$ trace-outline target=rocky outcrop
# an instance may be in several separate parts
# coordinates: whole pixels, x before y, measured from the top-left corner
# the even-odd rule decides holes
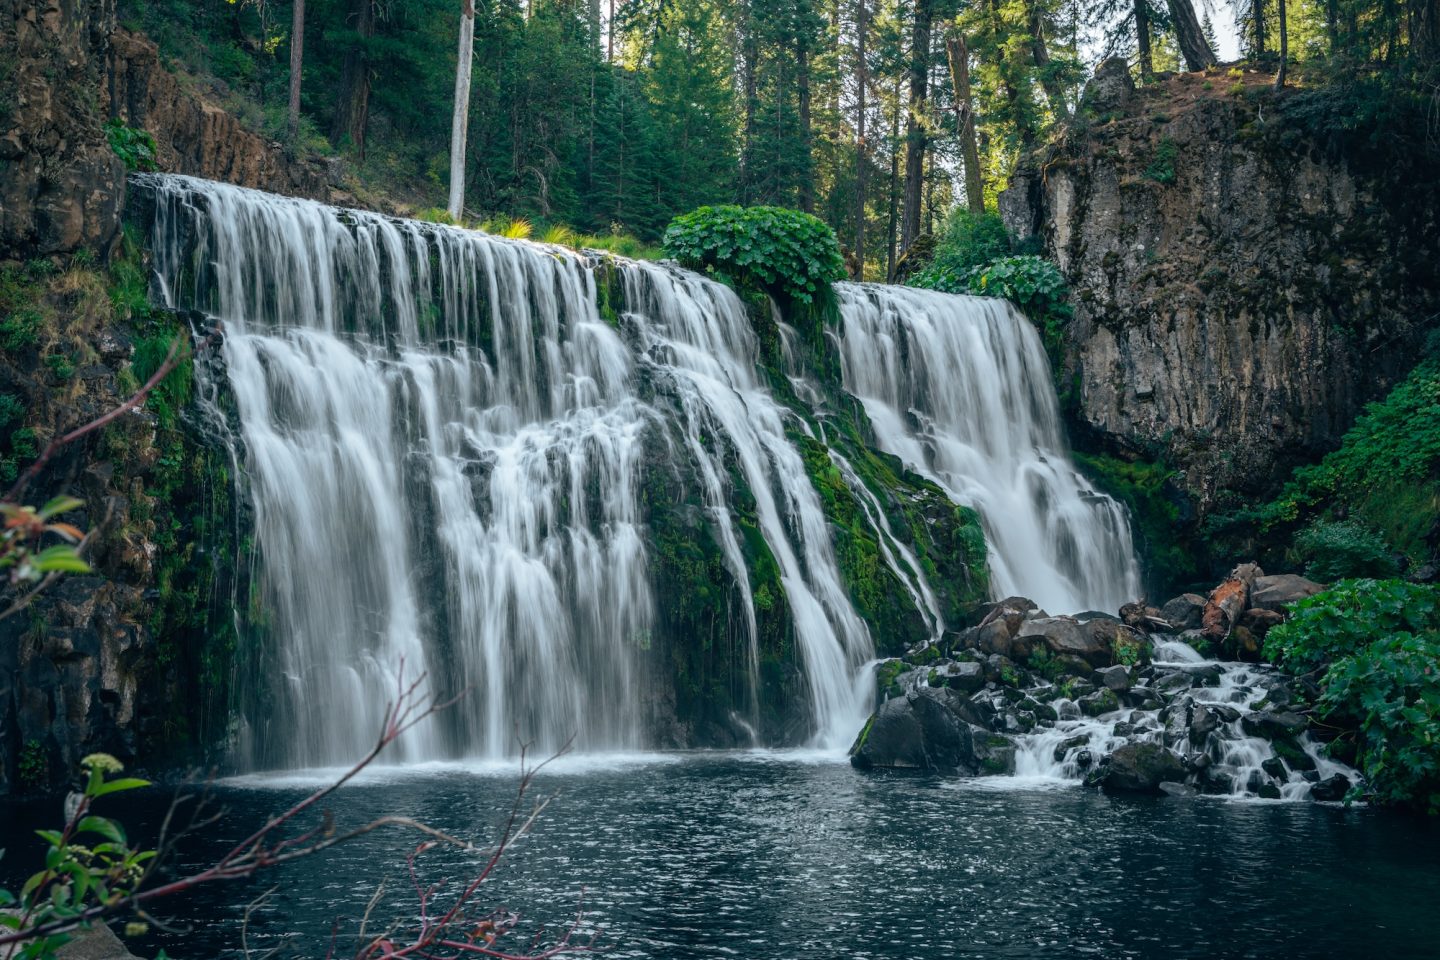
[[[1072,284],[1074,316],[1066,331],[1065,382],[1078,385],[1074,416],[1083,444],[1125,455],[1167,459],[1203,516],[1226,490],[1242,495],[1267,492],[1293,465],[1332,449],[1365,403],[1384,394],[1409,368],[1440,301],[1440,164],[1416,149],[1370,154],[1317,130],[1311,92],[1270,93],[1267,74],[1185,73],[1137,92],[1119,61],[1107,61],[1090,85],[1080,117],[1017,171],[1000,205],[1007,224],[1020,236],[1037,235]]]
[[[103,250],[116,234],[125,170],[106,142],[102,92],[115,16],[113,0],[0,0],[0,95],[0,260],[33,258],[80,249]]]
[[[168,172],[181,173],[284,194],[324,200],[328,198],[332,179],[338,176],[338,167],[328,161],[291,156],[281,144],[254,133],[214,101],[198,80],[178,75],[162,67],[157,46],[144,36],[119,28],[112,37],[108,67],[110,112],[131,127],[148,131],[156,139],[158,168]]]
[[[0,35],[7,39],[0,53],[0,260],[26,260],[84,249],[103,254],[116,235],[125,197],[125,168],[108,143],[105,124],[111,117],[155,137],[158,168],[298,196],[326,199],[340,171],[333,161],[293,157],[279,144],[254,133],[215,102],[198,81],[173,74],[162,65],[154,42],[116,26],[114,0],[0,0]]]

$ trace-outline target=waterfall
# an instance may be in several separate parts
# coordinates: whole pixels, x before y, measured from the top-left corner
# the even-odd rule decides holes
[[[838,288],[844,329],[840,333],[845,388],[864,402],[878,445],[937,482],[958,502],[975,507],[985,523],[994,593],[1027,596],[1052,613],[1116,609],[1140,595],[1140,578],[1126,513],[1118,503],[1094,490],[1070,462],[1047,358],[1034,328],[1005,301],[963,297],[904,287],[840,284]]]
[[[787,433],[793,419],[756,376],[758,345],[740,300],[724,286],[672,268],[622,262],[623,310],[602,309],[595,265],[569,250],[328,206],[185,177],[143,174],[133,184],[154,206],[150,244],[159,295],[170,308],[197,311],[223,324],[223,384],[204,384],[204,396],[228,395],[240,486],[253,512],[255,585],[249,611],[261,651],[242,670],[240,761],[256,768],[348,762],[371,745],[403,660],[408,677],[425,670],[437,690],[470,694],[402,742],[402,757],[501,756],[526,739],[544,751],[575,735],[581,749],[646,747],[647,652],[655,616],[641,491],[649,441],[686,461],[703,488],[704,507],[744,603],[752,704],[756,697],[756,625],[732,498],[743,481],[766,545],[779,566],[817,745],[845,746],[868,710],[859,668],[873,656],[871,637],[848,598],[818,496]]]

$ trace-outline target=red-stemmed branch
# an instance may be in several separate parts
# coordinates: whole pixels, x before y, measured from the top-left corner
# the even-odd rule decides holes
[[[146,917],[146,907],[155,901],[213,882],[239,879],[318,853],[389,825],[417,830],[427,836],[408,857],[414,880],[414,857],[441,844],[485,855],[485,864],[448,909],[432,915],[431,902],[441,884],[420,891],[421,921],[413,936],[397,943],[389,934],[365,940],[365,925],[382,891],[369,902],[362,923],[356,960],[410,957],[431,958],[481,956],[510,960],[535,960],[594,949],[594,936],[584,943],[575,942],[583,917],[583,907],[556,943],[539,951],[512,953],[495,947],[497,941],[516,927],[518,916],[495,911],[475,920],[466,911],[507,850],[528,832],[550,799],[541,800],[528,814],[522,814],[522,803],[540,770],[568,749],[568,743],[543,763],[527,768],[522,748],[520,784],[498,841],[487,850],[408,817],[384,816],[344,833],[336,833],[331,815],[325,813],[320,824],[286,839],[277,834],[369,767],[385,749],[407,731],[459,700],[467,691],[439,703],[422,691],[425,674],[406,684],[402,660],[394,700],[387,705],[376,744],[341,776],[271,818],[204,870],[146,889],[143,878],[134,894],[95,905],[74,916],[0,933],[0,947],[16,945],[131,911]],[[150,877],[164,856],[153,859],[146,878]],[[173,806],[161,834],[168,832]],[[70,831],[83,810],[66,827]],[[162,839],[162,854],[171,847]],[[213,816],[200,826],[215,822]]]

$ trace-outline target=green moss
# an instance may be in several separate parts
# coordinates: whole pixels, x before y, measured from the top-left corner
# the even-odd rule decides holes
[[[1138,543],[1155,595],[1170,596],[1196,579],[1199,573],[1194,553],[1186,543],[1182,513],[1178,495],[1171,482],[1176,472],[1164,463],[1140,459],[1126,460],[1103,454],[1086,454],[1077,451],[1074,455],[1077,466],[1098,488],[1128,507]]]

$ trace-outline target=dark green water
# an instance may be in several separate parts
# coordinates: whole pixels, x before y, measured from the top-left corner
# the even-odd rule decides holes
[[[1376,811],[1293,804],[1110,798],[1076,788],[999,789],[945,779],[863,776],[842,763],[794,754],[712,755],[568,760],[539,780],[539,793],[557,795],[530,838],[512,852],[482,901],[524,912],[526,927],[565,925],[584,899],[587,922],[604,929],[602,956],[628,958],[1053,958],[1343,958],[1440,956],[1440,824]],[[237,951],[244,904],[274,883],[281,891],[251,919],[250,946],[264,950],[291,933],[290,955],[322,957],[338,917],[341,955],[377,882],[388,884],[377,918],[414,918],[416,899],[404,866],[416,836],[391,830],[255,881],[218,886],[169,904],[162,916],[193,929],[183,934],[153,934],[135,945],[151,952],[163,945],[174,957],[216,957]],[[409,815],[470,839],[486,837],[513,795],[514,771],[451,768],[380,772],[338,794],[330,805],[342,827],[386,813]],[[194,865],[305,791],[300,780],[229,784],[218,792],[231,813],[181,856]],[[422,885],[450,878],[449,890],[475,870],[474,861],[434,851],[416,860]],[[163,798],[139,798],[125,812],[137,840],[162,809]],[[12,837],[24,812],[4,831],[10,871],[29,842]]]

